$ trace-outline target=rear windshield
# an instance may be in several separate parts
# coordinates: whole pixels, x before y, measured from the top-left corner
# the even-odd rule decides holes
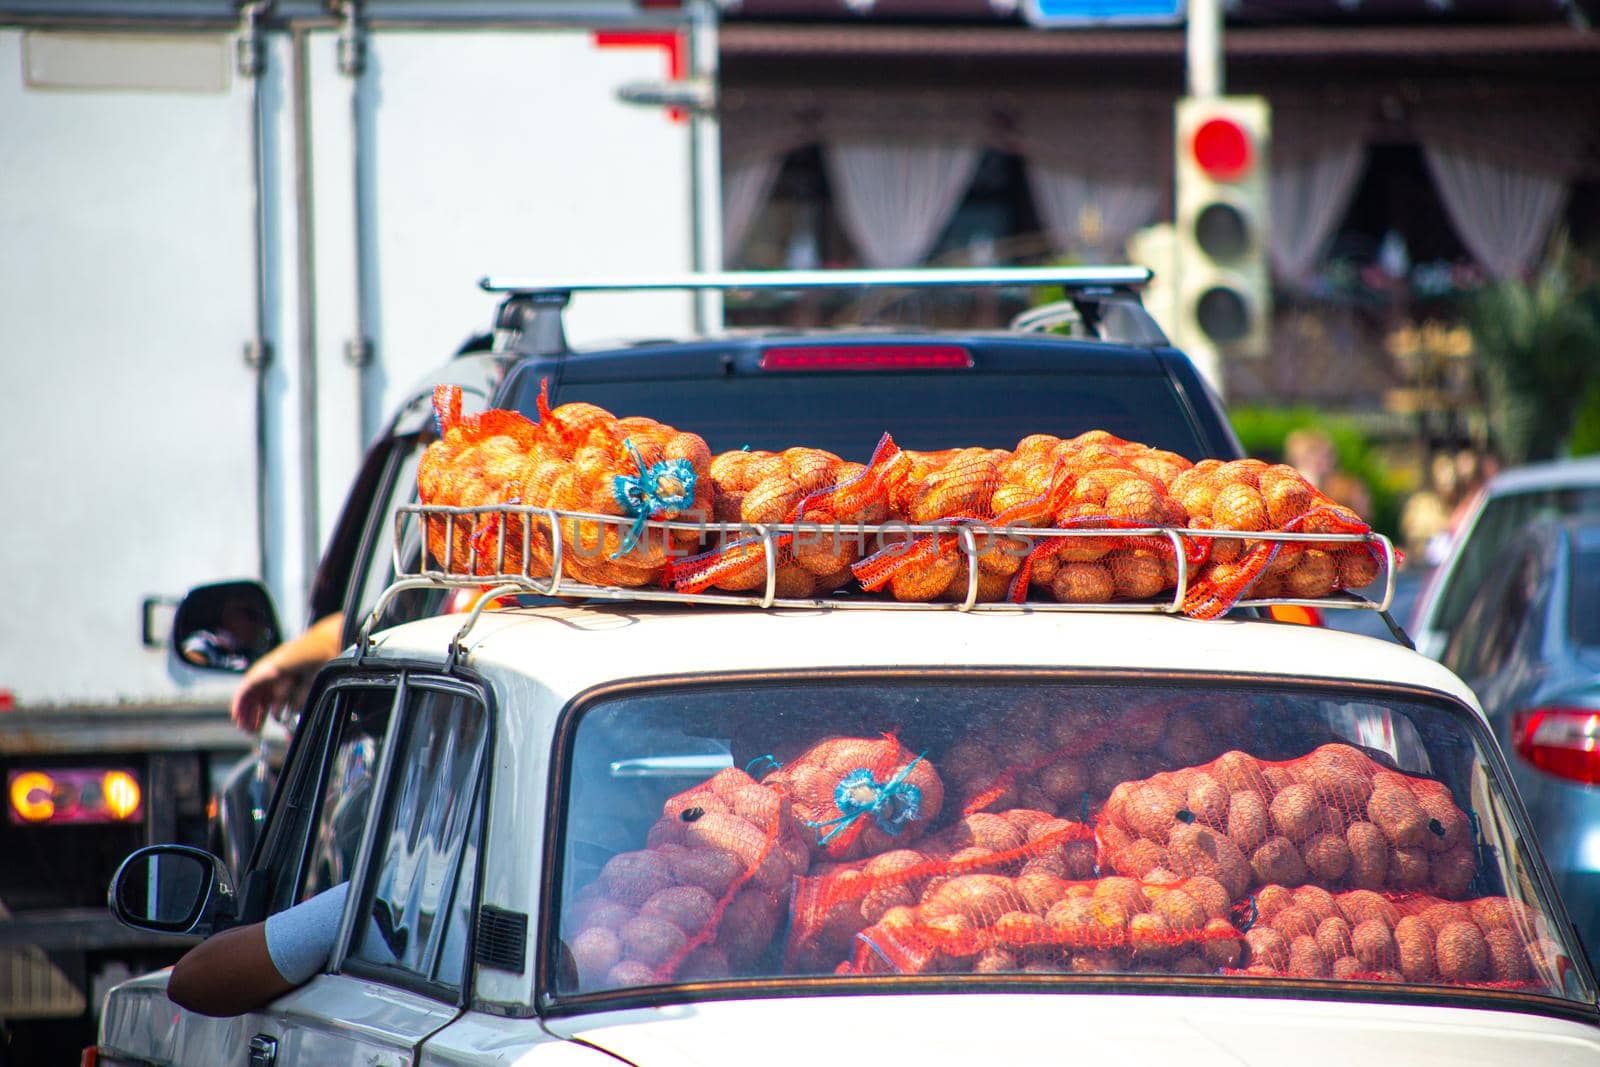
[[[702,435],[713,453],[744,448],[778,451],[798,444],[828,450],[848,460],[866,462],[885,431],[903,448],[929,450],[957,447],[1014,448],[1020,439],[1041,432],[1067,438],[1095,428],[1194,459],[1210,456],[1217,446],[1201,440],[1183,401],[1167,377],[1155,374],[986,372],[979,374],[933,371],[916,374],[875,373],[742,375],[717,378],[618,381],[590,383],[563,380],[554,391],[558,402],[587,401],[621,415],[649,415]],[[525,380],[515,405],[532,415],[539,382]]]
[[[1029,974],[1070,984],[1075,976],[1138,974],[1262,983],[1308,980],[1424,987],[1472,997],[1510,990],[1593,1003],[1571,942],[1534,877],[1500,784],[1461,709],[1349,689],[1026,681],[963,679],[796,680],[649,691],[590,704],[568,738],[555,921],[546,938],[555,998],[673,985],[827,976],[843,979]]]
[[[1520,530],[1535,520],[1583,514],[1600,513],[1600,486],[1540,490],[1496,496],[1488,500],[1460,550],[1457,562],[1442,592],[1432,629],[1447,634],[1460,623],[1474,595],[1493,569],[1501,564],[1504,545]]]

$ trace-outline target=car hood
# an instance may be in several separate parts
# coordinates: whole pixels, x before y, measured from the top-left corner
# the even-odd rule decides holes
[[[816,1067],[820,1063],[913,1063],[921,1067],[974,1065],[1181,1063],[1186,1067],[1267,1067],[1405,1063],[1412,1066],[1465,1067],[1525,1063],[1551,1067],[1594,1063],[1600,1054],[1600,1026],[1534,1014],[1415,1005],[1210,997],[969,994],[962,995],[862,996],[709,1002],[548,1019],[550,1032],[595,1046],[639,1067],[761,1063],[763,1067]]]

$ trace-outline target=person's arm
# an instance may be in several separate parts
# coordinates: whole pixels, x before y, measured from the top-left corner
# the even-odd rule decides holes
[[[254,663],[245,674],[233,698],[230,710],[233,721],[242,729],[254,733],[273,708],[287,705],[300,687],[325,663],[342,650],[343,612],[335,612],[320,619],[302,634],[279,645]]]
[[[325,966],[333,947],[349,884],[341,883],[303,902],[257,923],[216,933],[189,951],[175,964],[167,986],[168,999],[192,1012],[215,1017],[235,1016],[256,1010],[308,980]]]

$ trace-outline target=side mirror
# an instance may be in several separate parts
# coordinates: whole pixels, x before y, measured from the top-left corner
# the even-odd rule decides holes
[[[170,651],[187,666],[206,670],[241,673],[281,641],[281,632],[269,594],[258,581],[232,581],[196,587],[185,596],[176,609],[171,630]]]
[[[116,920],[134,929],[164,933],[209,935],[221,922],[234,918],[237,913],[236,893],[225,864],[207,852],[189,846],[168,844],[143,847],[129,855],[117,870],[108,892],[108,905]]]

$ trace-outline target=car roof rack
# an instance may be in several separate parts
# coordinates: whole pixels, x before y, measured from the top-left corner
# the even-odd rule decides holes
[[[1377,611],[1392,630],[1396,628],[1387,611],[1394,597],[1396,556],[1392,541],[1380,534],[1253,532],[1154,526],[1133,529],[1017,527],[986,531],[971,523],[799,524],[748,524],[650,520],[641,525],[666,542],[666,531],[687,531],[720,538],[722,543],[763,541],[766,573],[763,587],[756,593],[686,593],[664,588],[599,586],[576,581],[567,572],[566,562],[582,551],[570,543],[573,530],[611,527],[625,537],[639,525],[633,518],[519,505],[450,506],[413,504],[400,506],[394,517],[393,565],[395,577],[363,622],[357,642],[360,655],[368,652],[374,626],[396,594],[413,589],[466,588],[482,591],[451,646],[451,664],[458,662],[466,638],[482,611],[500,597],[522,595],[578,600],[641,601],[767,609],[859,609],[902,611],[1183,613],[1193,576],[1184,551],[1185,538],[1223,538],[1282,543],[1304,542],[1368,544],[1378,550],[1384,561],[1384,592],[1379,601],[1348,592],[1317,598],[1241,598],[1233,608],[1288,606]],[[1176,584],[1171,596],[1142,601],[1064,603],[1055,601],[987,602],[978,600],[978,537],[1003,537],[1035,543],[1043,539],[1100,537],[1156,539],[1175,550]],[[844,592],[822,597],[788,598],[777,596],[777,547],[783,537],[843,536],[876,547],[880,533],[891,539],[930,534],[951,535],[967,558],[968,589],[962,601],[899,601],[873,594]],[[442,539],[443,559],[462,563],[453,569],[433,557]],[[423,550],[435,531],[434,552]],[[519,561],[538,562],[533,574]]]
[[[557,355],[567,351],[560,315],[574,293],[687,291],[824,290],[1028,287],[1057,286],[1065,290],[1066,300],[1019,315],[1010,326],[1020,332],[1042,332],[1069,322],[1081,325],[1088,335],[1099,340],[1145,346],[1167,345],[1167,337],[1145,309],[1137,293],[1154,277],[1150,269],[1138,266],[1047,266],[881,270],[812,270],[736,271],[588,278],[490,276],[480,279],[480,289],[504,296],[496,318],[496,329],[520,335],[523,349],[534,355]]]

